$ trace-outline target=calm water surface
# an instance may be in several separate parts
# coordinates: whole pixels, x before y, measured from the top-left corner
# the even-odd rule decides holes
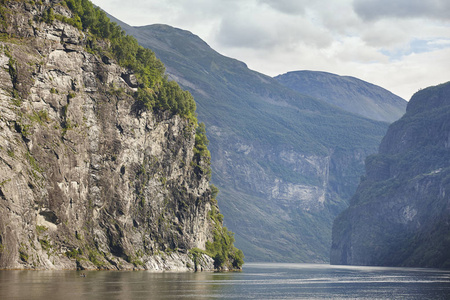
[[[79,299],[249,299],[321,299],[325,298],[342,299],[450,299],[450,271],[427,269],[358,267],[300,264],[263,264],[249,263],[244,266],[243,272],[221,273],[152,273],[143,271],[135,272],[119,272],[99,271],[85,272],[88,277],[80,277],[81,272],[75,271],[0,271],[0,299],[60,299],[64,300]]]

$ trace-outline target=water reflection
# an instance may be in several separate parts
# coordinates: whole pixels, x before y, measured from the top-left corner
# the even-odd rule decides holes
[[[349,267],[338,266],[295,264],[249,264],[244,267],[244,272],[230,273],[172,273],[128,272],[96,271],[86,272],[87,277],[80,277],[81,272],[73,271],[0,271],[0,299],[61,299],[65,300],[80,299],[247,299],[319,299],[323,298],[346,299],[350,298],[367,299],[377,298],[382,299],[404,298],[409,299],[450,299],[450,271],[426,269]]]
[[[66,300],[75,299],[152,299],[211,298],[223,293],[224,287],[222,283],[232,279],[236,273],[166,273],[132,272],[92,271],[84,271],[87,277],[81,277],[81,272],[73,271],[0,271],[0,299],[62,299]]]

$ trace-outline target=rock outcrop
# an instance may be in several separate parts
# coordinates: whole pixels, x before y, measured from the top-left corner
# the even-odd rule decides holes
[[[408,104],[406,114],[398,121],[391,125],[379,148],[379,154],[369,157],[366,161],[366,172],[348,208],[334,221],[331,254],[331,264],[338,264],[396,266],[432,267],[450,268],[450,180],[450,82],[441,85],[421,90],[414,95]]]
[[[205,249],[205,242],[212,241],[215,224],[210,215],[218,208],[211,196],[208,174],[197,171],[210,167],[207,161],[194,162],[195,126],[190,121],[166,111],[156,112],[138,109],[132,96],[136,88],[136,77],[109,57],[103,57],[86,50],[86,38],[83,32],[57,18],[48,22],[42,22],[42,16],[51,6],[54,14],[70,18],[73,12],[55,0],[41,2],[3,1],[1,10],[2,26],[0,51],[0,268],[13,269],[128,269],[175,270],[213,269],[213,259],[203,254],[195,257],[188,251],[193,248]]]

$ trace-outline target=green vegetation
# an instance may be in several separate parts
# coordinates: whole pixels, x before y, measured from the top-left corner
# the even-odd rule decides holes
[[[41,125],[50,121],[50,119],[46,110],[40,110],[42,111],[34,112],[33,111],[33,115],[29,116],[29,118],[30,120],[38,123],[41,124]]]
[[[74,259],[78,259],[83,253],[81,249],[73,249],[69,251],[64,252],[66,253],[64,254],[69,258]]]
[[[22,261],[27,262],[29,258],[29,256],[24,246],[21,246],[19,250],[19,256]]]
[[[43,12],[42,17],[42,21],[48,24],[51,24],[55,19],[55,15],[52,8],[51,7],[49,8]]]
[[[146,109],[163,110],[169,110],[175,114],[178,114],[191,120],[196,123],[195,111],[196,107],[194,99],[190,93],[181,89],[176,82],[168,80],[165,74],[165,68],[161,61],[156,58],[153,52],[140,46],[135,38],[127,35],[118,25],[110,21],[106,15],[100,8],[96,7],[88,0],[67,0],[61,4],[66,5],[74,14],[74,18],[70,19],[56,16],[57,18],[75,26],[88,34],[88,50],[93,53],[97,53],[103,56],[114,57],[120,65],[133,71],[136,75],[139,84],[138,91],[134,94],[138,110]],[[109,41],[109,47],[105,49],[99,46],[98,39],[105,39]],[[52,13],[51,8],[45,15],[45,21],[52,19]]]
[[[96,250],[94,250],[90,249],[88,254],[88,258],[92,263],[98,267],[102,266],[103,265],[102,260],[102,255]]]
[[[51,249],[52,247],[50,243],[46,238],[41,238],[43,239],[39,239],[39,243],[40,243],[43,250],[47,251]]]
[[[199,270],[198,269],[199,260],[202,254],[207,254],[206,251],[200,249],[196,247],[189,250],[189,254],[194,263],[195,267],[195,271]]]
[[[234,241],[234,237],[232,232],[228,231],[226,227],[221,227],[214,231],[214,242],[207,242],[206,248],[208,254],[212,256],[214,260],[214,266],[219,269],[223,267],[230,260],[232,268],[239,268],[243,266],[244,260],[244,255],[242,251],[233,246]]]
[[[68,105],[70,104],[67,104],[63,106],[62,114],[63,120],[61,123],[61,126],[63,130],[62,135],[63,133],[63,137],[67,132],[67,130],[71,129],[73,126],[68,116]],[[70,96],[70,92],[68,96],[69,98]]]
[[[39,234],[41,234],[47,231],[49,229],[45,226],[41,225],[36,225],[36,232]]]
[[[11,80],[13,84],[13,89],[11,93],[12,93],[13,101],[16,106],[20,106],[21,105],[21,101],[18,90],[18,79],[17,62],[13,57],[8,48],[6,48],[5,51],[5,55],[9,58],[8,65],[8,71],[11,78]]]
[[[198,161],[203,157],[210,158],[210,153],[207,147],[209,143],[208,138],[207,140],[205,125],[204,123],[199,123],[198,127],[196,128],[195,143],[194,152],[194,156],[197,160]]]
[[[0,26],[4,28],[8,27],[7,26],[7,11],[5,7],[5,2],[8,0],[1,0],[0,3]]]
[[[71,99],[75,97],[77,95],[73,92],[69,92],[67,97],[69,98],[67,99]]]
[[[22,135],[22,138],[28,138],[30,134],[29,130],[31,125],[27,124],[22,124],[19,119],[14,122],[14,127],[16,131]]]
[[[75,236],[78,240],[82,241],[83,239],[83,235],[77,231],[76,230]]]
[[[211,194],[211,198],[212,202],[216,203],[217,201],[217,199],[216,198],[219,192],[219,190],[214,184],[210,184]]]
[[[147,109],[152,110],[169,110],[173,113],[189,119],[195,124],[196,120],[195,113],[196,105],[191,93],[182,90],[176,82],[168,80],[163,63],[157,59],[153,52],[140,46],[135,38],[126,34],[118,25],[112,22],[100,8],[95,6],[88,0],[66,0],[59,4],[67,7],[73,12],[73,17],[69,18],[55,13],[51,6],[43,12],[40,21],[50,24],[56,19],[69,24],[85,32],[87,36],[87,50],[98,55],[113,58],[121,65],[134,73],[139,83],[138,90],[134,95],[138,110]],[[0,24],[6,27],[7,9],[3,6],[8,0],[2,0],[0,8]],[[9,71],[14,84],[17,78],[16,62],[10,56]],[[12,92],[15,98],[19,98],[15,86]],[[53,88],[50,93],[58,93]],[[69,93],[69,98],[75,96]],[[107,43],[101,42],[107,39]]]
[[[26,157],[29,163],[33,170],[39,173],[42,173],[42,170],[35,159],[31,154],[30,152],[26,152]]]
[[[206,250],[202,250],[198,248],[193,248],[189,250],[189,254],[194,262],[196,271],[201,255],[206,254],[214,259],[214,267],[219,270],[224,268],[233,269],[240,269],[244,263],[244,255],[242,251],[234,246],[235,239],[233,233],[223,226],[223,215],[219,213],[219,212],[214,205],[207,215],[214,224],[213,237],[213,241],[206,241]],[[219,191],[217,187],[211,185],[212,199],[214,202]]]
[[[131,263],[135,266],[137,267],[140,266],[144,266],[144,265],[143,261],[139,258],[139,255],[133,256],[134,255],[130,255],[126,257],[127,262]]]
[[[194,149],[194,157],[190,165],[193,166],[197,174],[206,174],[210,180],[211,174],[211,169],[210,165],[211,157],[210,151],[206,148],[209,143],[206,134],[205,123],[199,123],[196,129]],[[203,162],[203,164],[200,163]]]
[[[13,83],[17,81],[17,75],[18,77],[16,66],[16,61],[11,55],[8,51],[5,51],[5,54],[9,57],[8,66],[8,70],[11,78],[13,82]]]
[[[214,233],[213,242],[206,242],[206,253],[214,259],[214,264],[215,268],[220,269],[228,265],[229,268],[241,268],[244,263],[244,255],[241,250],[236,248],[233,244],[235,241],[234,234],[222,225],[223,219],[223,215],[221,214],[213,207],[209,214],[209,216],[215,225]]]

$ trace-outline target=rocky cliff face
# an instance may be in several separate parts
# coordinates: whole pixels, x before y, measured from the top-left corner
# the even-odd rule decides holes
[[[450,201],[449,196],[450,180],[450,83],[424,89],[416,93],[408,104],[406,115],[391,125],[379,148],[379,154],[369,157],[366,161],[366,172],[350,205],[334,222],[331,255],[331,264],[437,267],[450,268]]]
[[[348,206],[348,200],[356,189],[360,171],[363,167],[365,157],[369,154],[367,149],[340,150],[332,151],[327,155],[304,154],[296,149],[273,147],[269,145],[240,140],[234,136],[227,137],[215,131],[216,127],[212,127],[209,132],[213,145],[211,149],[213,156],[214,171],[213,176],[217,182],[227,182],[227,188],[222,188],[219,204],[224,215],[230,217],[226,218],[227,226],[236,230],[236,240],[241,248],[246,250],[246,257],[252,260],[302,262],[311,262],[320,263],[327,262],[330,248],[332,223],[337,214]],[[226,203],[221,204],[220,199],[226,199]]]
[[[388,124],[366,119],[344,111],[319,100],[302,95],[281,85],[274,79],[248,69],[244,63],[221,55],[192,33],[165,25],[153,25],[134,28],[114,19],[130,34],[134,35],[142,45],[153,50],[167,67],[167,72],[194,95],[197,103],[199,119],[206,123],[210,145],[213,175],[212,179],[221,191],[218,197],[219,205],[225,217],[225,224],[235,233],[236,243],[245,252],[247,261],[306,262],[328,262],[331,243],[331,224],[339,212],[348,207],[348,201],[355,191],[364,169],[364,160],[367,155],[375,153]]]
[[[156,113],[136,109],[132,95],[136,86],[134,75],[108,58],[89,53],[85,47],[85,35],[74,27],[55,19],[51,23],[41,22],[40,17],[51,6],[55,14],[71,17],[71,11],[54,0],[39,4],[17,1],[3,1],[0,54],[0,268],[24,268],[55,269],[78,268],[173,270],[194,270],[194,261],[188,250],[195,247],[205,249],[205,242],[212,239],[214,224],[209,215],[218,208],[211,198],[208,175],[196,171],[194,158],[195,128],[189,121],[167,112]],[[201,268],[213,269],[212,259],[203,254],[197,260]],[[200,161],[200,167],[208,168],[208,162]]]

